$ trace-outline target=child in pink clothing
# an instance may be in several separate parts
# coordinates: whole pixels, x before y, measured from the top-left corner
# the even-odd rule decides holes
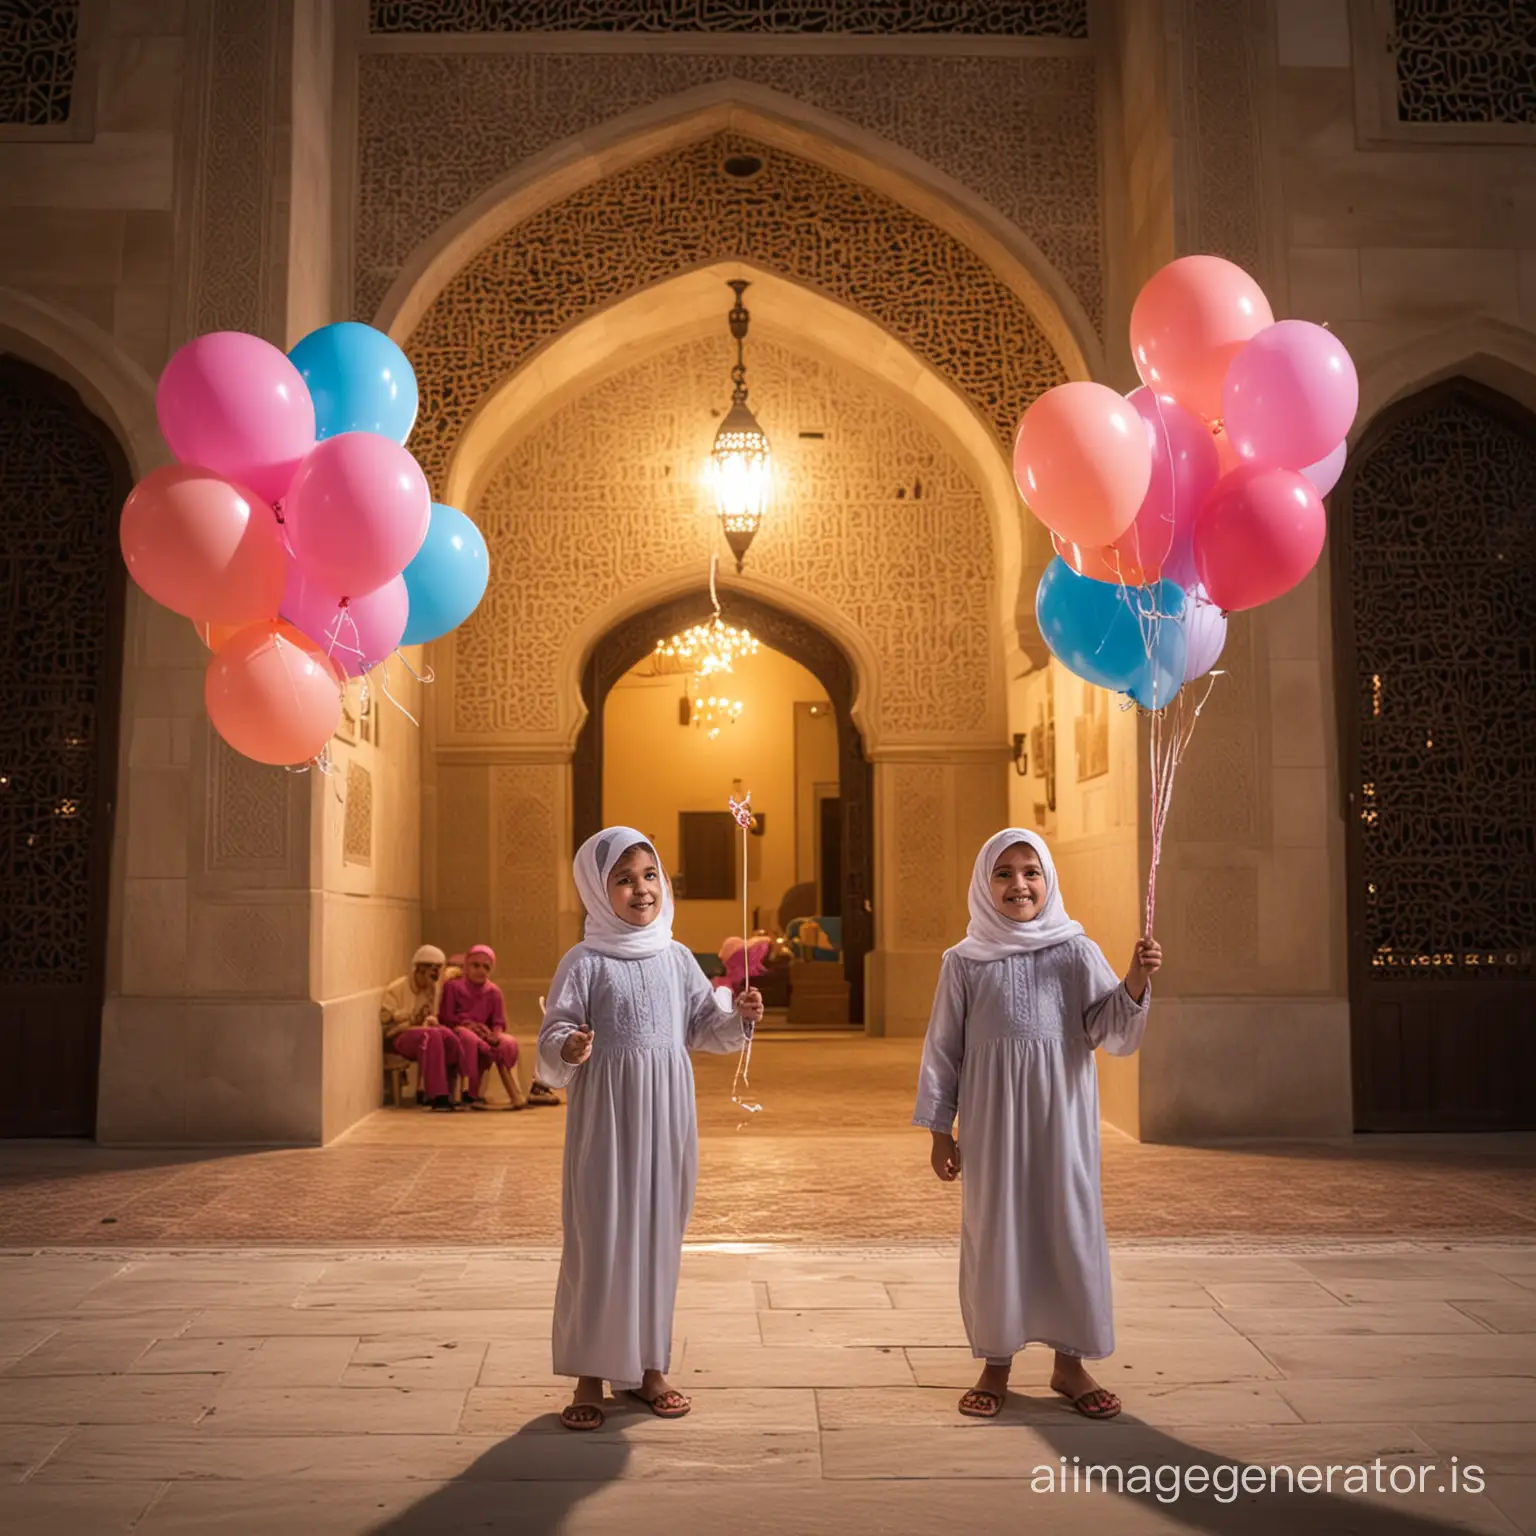
[[[515,1110],[524,1107],[526,1099],[513,1072],[518,1059],[518,1042],[508,1033],[503,993],[489,978],[495,962],[495,952],[487,945],[474,945],[466,952],[464,975],[444,983],[438,1014],[441,1024],[451,1030],[458,1043],[460,1071],[464,1074],[463,1105],[477,1110],[488,1107],[480,1089],[485,1063],[494,1063]]]

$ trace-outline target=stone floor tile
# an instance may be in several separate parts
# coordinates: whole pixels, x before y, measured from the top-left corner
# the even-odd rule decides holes
[[[1171,1429],[1217,1425],[1267,1425],[1299,1422],[1300,1417],[1272,1382],[1238,1381],[1234,1382],[1177,1384],[1146,1387],[1115,1383],[1115,1390],[1122,1400],[1124,1415],[1154,1426]]]
[[[242,1388],[276,1388],[338,1386],[361,1341],[355,1336],[328,1336],[324,1337],[278,1337],[259,1340],[259,1347],[230,1374],[229,1386]]]
[[[690,1279],[685,1273],[679,1283],[676,1305],[679,1311],[725,1310],[752,1311],[756,1303],[750,1279],[730,1280]]]
[[[674,1314],[673,1336],[677,1346],[694,1342],[741,1343],[762,1343],[762,1334],[757,1310],[743,1311],[714,1310],[694,1308],[686,1310],[679,1308]]]
[[[1528,1302],[1459,1302],[1455,1305],[1461,1313],[1501,1333],[1510,1334],[1523,1334],[1536,1333],[1536,1294]]]
[[[1487,1497],[1511,1522],[1522,1536],[1536,1536],[1536,1475],[1520,1475],[1494,1474],[1487,1478]]]
[[[265,1280],[257,1276],[244,1280],[233,1278],[210,1280],[140,1278],[130,1275],[114,1277],[95,1287],[75,1308],[76,1316],[93,1317],[108,1314],[135,1314],[154,1309],[184,1308],[188,1311],[210,1308],[271,1308],[292,1306],[304,1289],[304,1283],[296,1280]]]
[[[1309,1380],[1333,1377],[1423,1380],[1436,1377],[1462,1377],[1479,1373],[1488,1377],[1536,1377],[1536,1336],[1476,1334],[1441,1338],[1419,1334],[1403,1336],[1379,1335],[1356,1336],[1343,1343],[1338,1337],[1316,1338],[1255,1334],[1251,1339],[1288,1378]]]
[[[1332,1279],[1322,1282],[1340,1299],[1351,1304],[1384,1304],[1432,1301],[1497,1301],[1524,1303],[1531,1300],[1531,1293],[1514,1280],[1485,1271],[1414,1277],[1370,1279]]]
[[[307,1433],[322,1436],[334,1433],[405,1434],[451,1434],[457,1432],[466,1390],[431,1388],[379,1388],[370,1390],[356,1387],[272,1388],[245,1387],[230,1383],[219,1394],[198,1427],[211,1434]]]
[[[254,1307],[244,1312],[237,1308],[212,1308],[200,1314],[186,1330],[186,1337],[284,1336],[288,1337],[345,1335],[415,1339],[425,1335],[437,1339],[532,1338],[549,1335],[551,1313],[547,1310],[513,1309],[490,1311],[422,1308],[404,1309],[351,1306],[346,1308]]]
[[[181,1339],[157,1340],[127,1368],[134,1374],[156,1373],[160,1374],[227,1373],[235,1371],[249,1363],[261,1348],[263,1340],[243,1338],[239,1339]]]
[[[693,1406],[688,1425],[711,1431],[812,1432],[818,1428],[815,1392],[801,1388],[690,1389]],[[571,1382],[556,1388],[476,1388],[469,1393],[461,1426],[466,1434],[569,1433],[558,1425],[558,1413],[570,1400]],[[609,1398],[606,1406],[607,1422],[599,1434],[618,1434],[629,1439],[656,1439],[678,1447],[677,1422],[661,1420],[628,1398]]]
[[[42,1462],[57,1450],[74,1431],[64,1426],[52,1425],[0,1424],[0,1482],[22,1482]]]
[[[807,1280],[785,1279],[766,1282],[770,1308],[777,1310],[795,1311],[815,1309],[878,1309],[892,1307],[892,1299],[885,1285],[876,1280]],[[948,1300],[953,1305],[955,1295],[951,1290]]]
[[[1210,1308],[1216,1303],[1204,1285],[1189,1279],[1159,1280],[1145,1280],[1123,1279],[1116,1277],[1113,1283],[1113,1299],[1117,1312],[1124,1308],[1165,1309]],[[1212,1274],[1220,1273],[1219,1267],[1213,1266]]]
[[[21,1423],[33,1425],[195,1423],[214,1402],[222,1378],[210,1375],[166,1376],[151,1375],[90,1377],[79,1374],[53,1377],[0,1377],[0,1423]]]
[[[27,1354],[10,1362],[0,1374],[0,1378],[78,1376],[90,1378],[128,1371],[161,1337],[151,1330],[98,1332],[67,1322],[56,1333]],[[185,1314],[176,1314],[170,1331],[172,1336],[188,1321]]]
[[[427,1387],[467,1390],[476,1384],[489,1346],[487,1342],[408,1343],[400,1340],[367,1339],[358,1344],[340,1378],[341,1386],[410,1388]]]
[[[1205,1288],[1222,1308],[1279,1309],[1338,1307],[1344,1305],[1334,1294],[1315,1281],[1233,1281],[1215,1279],[1206,1283]]]
[[[697,1387],[873,1387],[911,1384],[913,1379],[903,1352],[899,1349],[818,1347],[799,1345],[748,1345],[703,1343],[690,1346],[682,1368],[671,1373],[675,1385],[688,1392]]]
[[[1123,1339],[1110,1360],[1089,1362],[1091,1371],[1100,1382],[1118,1393],[1126,1385],[1147,1386],[1159,1383],[1218,1382],[1278,1377],[1279,1370],[1250,1341],[1234,1335],[1226,1338],[1174,1340]],[[907,1348],[918,1385],[965,1388],[973,1384],[979,1368],[969,1349]],[[1015,1360],[1013,1380],[1020,1385],[1049,1383],[1054,1352],[1034,1345]]]
[[[1277,1383],[1277,1390],[1305,1421],[1317,1423],[1402,1422],[1414,1424],[1436,1422],[1470,1424],[1536,1421],[1536,1380],[1516,1377],[1491,1381],[1486,1376],[1442,1377],[1419,1380],[1398,1377],[1289,1380]]]
[[[1488,1330],[1468,1314],[1468,1309],[1441,1302],[1370,1305],[1338,1305],[1314,1308],[1224,1308],[1221,1315],[1230,1325],[1245,1336],[1324,1335],[1444,1335],[1487,1334]]]
[[[479,1379],[480,1387],[562,1387],[569,1390],[573,1383],[570,1378],[555,1375],[552,1370],[551,1345],[549,1339],[504,1341],[493,1338],[490,1342]]]
[[[311,1286],[336,1265],[325,1258],[296,1259],[267,1254],[225,1258],[200,1252],[195,1259],[195,1276],[198,1284],[213,1284],[251,1280],[263,1283],[290,1282]],[[188,1259],[135,1258],[120,1265],[119,1280],[179,1282],[189,1278]]]
[[[61,1325],[60,1320],[40,1319],[0,1321],[0,1369],[27,1354],[55,1334]]]
[[[1415,1432],[1444,1459],[1455,1456],[1461,1461],[1481,1466],[1486,1472],[1519,1475],[1536,1475],[1536,1421],[1504,1423],[1453,1423],[1419,1422],[1414,1425]]]
[[[888,1307],[882,1310],[853,1310],[765,1311],[759,1316],[763,1343],[770,1346],[798,1345],[899,1348],[908,1345],[965,1345],[966,1335],[958,1309],[951,1308],[940,1311],[896,1310]]]
[[[30,1482],[23,1485],[0,1485],[0,1529],[7,1536],[117,1536],[137,1530],[136,1522],[162,1492],[162,1483],[94,1483],[87,1485],[52,1485]]]
[[[1210,1283],[1263,1282],[1300,1283],[1312,1278],[1295,1258],[1276,1255],[1189,1254],[1185,1255],[1116,1252],[1111,1248],[1112,1272],[1117,1288],[1121,1282],[1184,1281],[1204,1286]]]

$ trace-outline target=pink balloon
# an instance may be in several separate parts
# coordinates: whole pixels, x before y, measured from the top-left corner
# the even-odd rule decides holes
[[[1234,358],[1223,385],[1223,422],[1243,462],[1300,470],[1326,456],[1348,434],[1359,404],[1357,372],[1347,351],[1333,332],[1304,320],[1286,320],[1265,329],[1248,342]]]
[[[315,643],[343,676],[361,676],[391,655],[400,644],[409,615],[409,597],[403,576],[397,576],[372,592],[350,599],[336,595],[306,573],[299,561],[292,561],[280,615]]]
[[[1049,529],[1071,543],[1089,546],[1110,544],[1130,527],[1148,491],[1152,462],[1147,436],[1134,408],[1113,390],[1095,382],[1075,381],[1046,390],[1026,411],[1017,433],[1013,455],[1015,481],[1029,508]]]
[[[1192,682],[1210,672],[1216,665],[1223,651],[1227,632],[1227,615],[1211,601],[1203,588],[1198,587],[1191,595],[1183,620],[1186,636],[1185,683]]]
[[[1347,456],[1347,442],[1340,442],[1334,450],[1323,459],[1302,469],[1301,473],[1314,485],[1320,496],[1327,496],[1340,480]]]
[[[1219,480],[1202,507],[1194,531],[1194,555],[1199,578],[1212,602],[1227,613],[1256,607],[1292,589],[1312,571],[1324,545],[1327,517],[1315,487],[1296,471],[1244,465]]]
[[[318,756],[340,722],[342,681],[318,648],[291,628],[275,623],[251,625],[227,641],[211,658],[205,677],[205,704],[214,729],[234,750],[256,761],[272,765],[298,765]]]
[[[1257,333],[1273,324],[1273,313],[1261,288],[1243,269],[1217,256],[1193,255],[1168,263],[1145,284],[1134,304],[1130,321],[1130,339],[1137,370],[1144,384],[1173,399],[1197,417],[1212,421],[1222,414],[1222,383],[1236,353]]]
[[[320,442],[304,460],[283,505],[290,548],[309,576],[328,590],[354,597],[374,590],[399,575],[424,543],[430,522],[431,498],[425,477],[409,451],[385,437],[364,432],[347,432]]]
[[[162,373],[156,395],[157,416],[163,436],[175,457],[181,462],[202,465],[251,488],[270,505],[283,497],[302,459],[315,444],[315,412],[309,392],[295,365],[278,349],[256,335],[227,331],[201,335],[178,349]]]
[[[156,469],[139,482],[125,502],[120,525],[120,543],[129,572],[137,584],[156,602],[189,618],[242,626],[275,616],[282,596],[287,557],[278,523],[270,507],[250,490],[196,465],[169,465]]]

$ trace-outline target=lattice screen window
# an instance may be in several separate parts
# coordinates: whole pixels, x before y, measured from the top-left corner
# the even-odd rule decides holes
[[[558,32],[888,35],[961,35],[1009,37],[1085,38],[1088,34],[1088,0],[370,0],[370,29],[376,33],[519,33]]]
[[[1536,125],[1536,9],[1530,0],[1394,0],[1393,10],[1398,120],[1405,123]]]
[[[0,123],[28,127],[50,127],[64,124],[69,118],[76,69],[80,0],[50,3],[46,0],[5,0],[0,9]]]

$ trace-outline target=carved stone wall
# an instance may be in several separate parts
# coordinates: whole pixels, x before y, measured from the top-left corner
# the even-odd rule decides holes
[[[773,445],[777,472],[774,508],[752,548],[748,569],[829,603],[863,636],[882,663],[879,729],[899,738],[976,737],[998,729],[991,533],[987,510],[975,486],[918,417],[866,381],[754,333],[747,351],[753,402]],[[698,483],[718,419],[729,402],[730,340],[723,334],[697,340],[645,360],[561,409],[510,452],[472,511],[490,546],[492,579],[485,601],[456,637],[452,723],[457,737],[553,739],[562,723],[561,649],[586,618],[650,579],[682,571],[703,572],[721,540]]]
[[[407,345],[421,388],[421,409],[411,446],[433,484],[441,488],[449,455],[481,400],[563,327],[608,304],[694,265],[740,257],[830,295],[874,320],[946,375],[1006,441],[1026,406],[1043,390],[1066,379],[1061,363],[1025,305],[967,247],[893,201],[822,167],[733,135],[724,134],[629,168],[525,220],[466,264],[428,309]],[[764,168],[748,181],[737,180],[721,168],[736,153],[760,156]]]
[[[972,36],[1085,38],[1088,26],[1088,0],[885,0],[583,0],[574,4],[567,0],[369,0],[369,29],[381,33],[536,33],[541,32],[830,34],[855,35],[959,34]]]
[[[69,119],[76,71],[80,0],[11,0],[0,39],[0,123],[34,128],[59,126]]]
[[[505,969],[514,976],[548,975],[559,958],[558,908],[551,896],[550,875],[562,863],[566,841],[563,823],[563,772],[551,765],[502,766],[492,770],[493,839],[492,944],[505,959]]]
[[[1526,0],[1394,0],[1392,49],[1395,63],[1397,116],[1400,122],[1427,124],[1536,124],[1536,18]]]
[[[714,82],[736,81],[780,92],[881,136],[965,185],[1028,235],[1063,276],[1097,326],[1103,315],[1103,260],[1096,143],[1096,66],[1092,56],[753,55],[649,52],[610,54],[518,53],[514,54],[366,53],[359,58],[354,313],[368,320],[414,248],[463,207],[528,158],[632,109]],[[1003,8],[1024,15],[1024,5]]]
[[[355,760],[347,765],[345,812],[343,834],[343,863],[368,867],[372,863],[373,791],[372,777],[368,769]]]

